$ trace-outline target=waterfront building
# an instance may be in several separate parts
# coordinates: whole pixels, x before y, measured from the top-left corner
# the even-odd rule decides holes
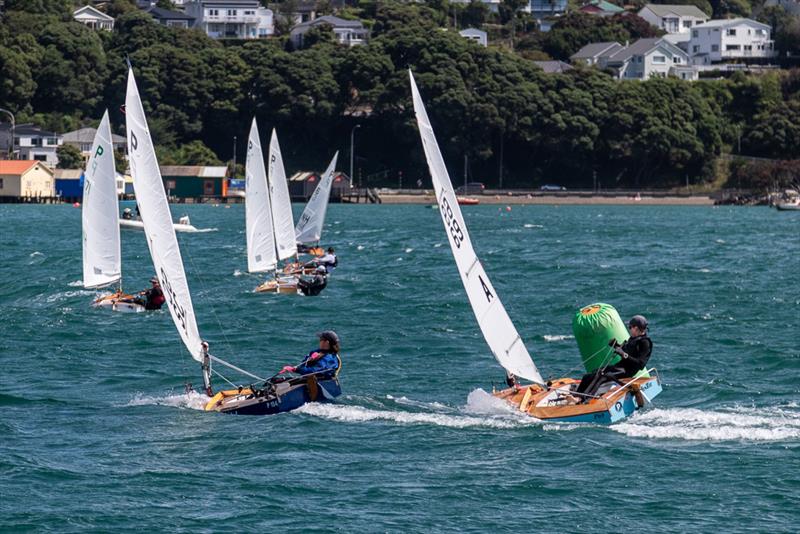
[[[639,16],[651,24],[671,34],[682,33],[688,33],[696,26],[707,22],[711,18],[694,5],[646,4],[638,13]]]
[[[57,147],[63,144],[63,138],[57,133],[46,131],[30,123],[25,124],[17,124],[14,131],[13,149],[18,159],[42,161],[46,162],[51,168],[55,168],[58,162]],[[0,152],[4,155],[8,153],[11,140],[11,123],[2,123],[0,127]]]
[[[321,173],[304,171],[296,173],[289,178],[289,190],[292,201],[307,201],[311,196],[318,185],[321,178]],[[350,194],[350,180],[347,174],[343,172],[334,172],[330,195],[330,200],[337,203],[341,198]]]
[[[108,31],[112,31],[114,27],[114,18],[104,13],[92,6],[87,5],[77,9],[73,13],[73,19],[93,29],[99,29]]]
[[[184,198],[217,197],[225,196],[227,192],[227,167],[223,166],[160,166],[161,173],[167,195],[171,197]]]
[[[54,173],[44,162],[33,160],[0,160],[0,197],[54,197]]]

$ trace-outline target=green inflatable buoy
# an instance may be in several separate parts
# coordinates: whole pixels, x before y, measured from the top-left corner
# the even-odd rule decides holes
[[[575,314],[572,324],[573,333],[577,342],[583,363],[588,373],[592,372],[603,366],[612,365],[620,361],[620,357],[609,347],[608,343],[613,337],[621,344],[630,337],[628,331],[617,310],[611,305],[603,303],[595,303],[582,308]]]

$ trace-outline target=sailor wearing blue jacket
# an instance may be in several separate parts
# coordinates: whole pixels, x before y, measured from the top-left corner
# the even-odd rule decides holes
[[[339,349],[339,336],[333,331],[324,331],[319,334],[320,345],[318,349],[310,352],[303,362],[296,366],[286,366],[281,370],[281,374],[287,372],[297,373],[301,375],[308,375],[313,374],[319,379],[326,379],[333,378],[336,374],[340,366],[340,359],[338,355]]]

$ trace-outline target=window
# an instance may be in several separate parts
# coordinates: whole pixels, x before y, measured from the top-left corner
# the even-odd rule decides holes
[[[700,46],[698,45],[694,45],[693,48],[693,53],[697,53],[699,52]]]
[[[0,189],[3,189],[4,187],[4,179],[0,178]]]
[[[34,155],[33,159],[37,161],[47,162],[47,156],[45,155]]]
[[[718,52],[719,50],[719,45],[714,44],[711,48],[712,52]]]
[[[690,20],[684,20],[682,23],[683,28],[687,29],[692,27],[692,21]]]
[[[47,141],[47,145],[53,146],[57,146],[58,144],[58,138],[56,137],[48,137],[46,141]]]
[[[41,147],[42,145],[42,139],[40,138],[31,138],[31,142],[30,146]]]
[[[726,45],[726,51],[736,51],[740,50],[740,46],[738,45]]]
[[[694,38],[698,38],[699,36],[699,32],[697,30],[693,30],[692,33],[692,37]]]
[[[673,56],[673,63],[678,64],[682,63],[681,62],[681,57],[677,56]]]
[[[744,50],[747,51],[752,51],[752,45],[744,45]]]
[[[255,15],[255,11],[251,10],[245,10],[244,13],[244,15]]]
[[[219,10],[217,9],[209,9],[208,11],[208,15],[214,17],[218,16],[219,14]]]
[[[726,30],[726,36],[736,36],[736,29],[734,28],[730,28]]]
[[[653,63],[656,64],[663,64],[667,61],[666,60],[665,56],[653,56]]]
[[[227,11],[227,15],[230,16],[236,16],[237,14],[237,10],[233,9],[228,9]]]

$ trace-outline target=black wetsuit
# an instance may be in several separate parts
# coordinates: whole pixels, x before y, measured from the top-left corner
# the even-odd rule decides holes
[[[297,286],[305,296],[318,296],[327,285],[327,277],[318,273],[310,280],[301,277],[297,282]]]
[[[652,351],[652,340],[645,334],[630,338],[619,348],[629,356],[622,359],[615,364],[584,375],[576,391],[590,395],[594,395],[600,385],[608,379],[616,379],[633,377],[638,372],[646,366]]]

